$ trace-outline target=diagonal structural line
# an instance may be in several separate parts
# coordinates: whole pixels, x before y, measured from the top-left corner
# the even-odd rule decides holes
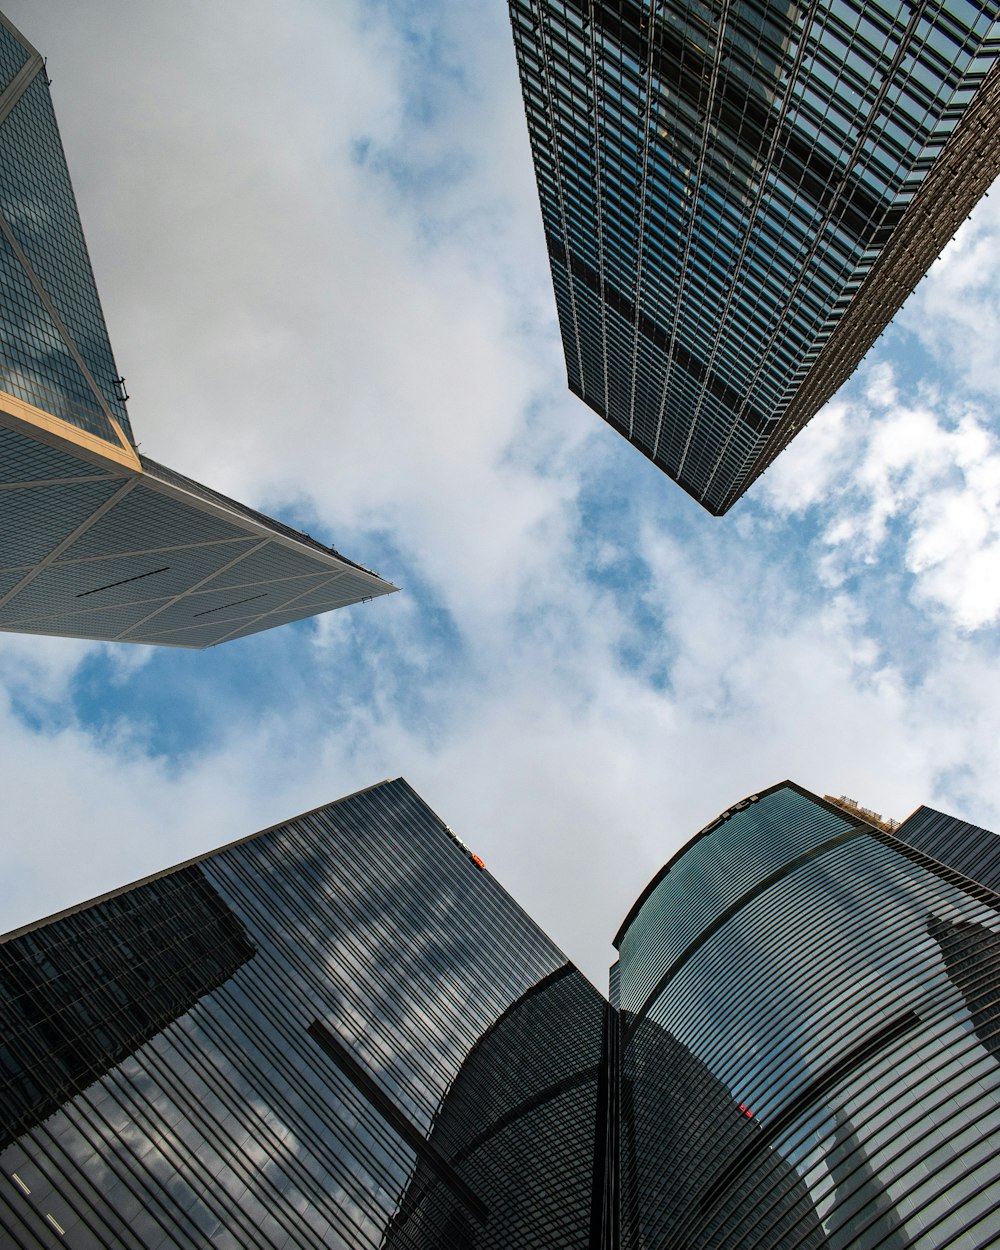
[[[102,392],[79,351],[71,335],[6,219],[0,213],[0,231],[6,239],[35,291],[50,317],[57,331],[92,392],[101,410],[107,418],[123,447],[131,449],[131,445],[124,434]]]
[[[701,1199],[702,1212],[711,1209],[719,1199],[729,1192],[735,1180],[750,1167],[756,1157],[767,1149],[810,1107],[837,1085],[921,1024],[920,1016],[911,1008],[863,1038],[802,1087],[800,1091],[763,1127],[761,1131],[718,1172]]]
[[[0,26],[8,32],[22,47],[26,52],[32,55],[40,55],[37,50],[14,25],[1,10],[0,12]]]
[[[96,470],[93,474],[41,479],[28,479],[5,483],[0,483],[0,492],[70,484],[90,483],[116,477],[117,475]]]
[[[169,570],[169,566],[163,566],[157,569],[148,571],[125,578],[85,591],[78,592],[75,596],[77,599],[105,591],[123,585],[147,578]]]
[[[322,584],[307,587],[278,606],[255,615],[239,618],[232,629],[216,638],[210,645],[214,646],[227,640],[270,616],[283,614],[302,599],[325,590],[331,585],[345,576],[347,569],[333,572]],[[191,625],[175,626],[158,637],[165,638],[167,633],[176,633],[188,630]],[[276,579],[266,585],[281,585],[282,582],[296,579]],[[317,615],[330,609],[316,609],[306,615]],[[231,623],[229,617],[220,624]]]
[[[134,623],[115,637],[115,641],[123,640],[130,641],[129,636],[154,617],[190,595],[208,582],[260,550],[267,545],[270,540],[266,538],[242,551],[226,564],[214,570],[199,581],[188,587],[173,597],[167,603],[162,603],[140,620]]]
[[[315,591],[324,591],[335,582],[343,577],[348,570],[344,569],[335,573],[318,587],[306,588],[299,594],[294,596],[279,607],[270,609],[248,620],[244,618],[237,627],[222,635],[211,645],[217,645],[246,628],[251,624],[255,624],[270,615],[280,614],[295,606],[298,601],[309,596]]]
[[[156,547],[144,547],[95,555],[70,558],[62,563],[77,566],[104,560],[112,556],[119,558],[127,558],[146,555],[193,551],[205,547],[242,544],[247,541],[247,537],[241,536],[237,538],[223,539],[214,539],[191,543],[177,543]]]
[[[0,125],[4,122],[9,114],[39,71],[44,67],[44,60],[37,51],[32,50],[30,57],[10,82],[0,97]]]
[[[123,484],[121,488],[104,501],[84,522],[58,543],[56,547],[28,572],[25,577],[0,598],[0,610],[34,579],[45,570],[86,531],[126,496],[140,480],[136,476]]]
[[[194,613],[192,619],[196,619],[201,616],[212,614],[219,611],[227,611],[231,608],[263,597],[267,597],[268,592],[264,591],[251,596],[225,604],[220,605]]]
[[[467,1182],[461,1177],[445,1154],[421,1130],[396,1103],[337,1035],[317,1019],[307,1026],[306,1032],[369,1104],[398,1135],[422,1162],[471,1213],[480,1224],[485,1224],[489,1217],[489,1209]]]

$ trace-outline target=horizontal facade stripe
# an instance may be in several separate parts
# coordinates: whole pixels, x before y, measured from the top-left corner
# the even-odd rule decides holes
[[[757,796],[758,801],[738,803],[694,837],[654,879],[644,893],[642,906],[630,912],[631,919],[619,934],[620,969],[619,990],[622,1008],[635,1013],[674,958],[699,936],[724,908],[753,889],[766,874],[784,867],[789,860],[860,826],[831,805],[817,803],[801,788],[785,783]],[[773,826],[778,836],[767,838],[760,834]],[[782,809],[779,821],[775,808]]]
[[[814,1032],[810,1053],[839,1047],[843,1036],[883,1010],[890,1011],[895,991],[875,997],[860,982],[849,996],[841,992],[843,963],[851,958],[854,946],[849,935],[840,934],[832,942],[828,933],[819,932],[815,944],[789,954],[784,977],[777,981],[766,964],[760,967],[756,980],[749,980],[741,970],[732,993],[742,1003],[756,1006],[752,1015],[746,1014],[742,1028],[720,1032],[709,1016],[699,1026],[696,1020],[685,1020],[686,1001],[704,971],[693,967],[671,991],[673,1009],[658,1004],[656,1014],[661,1024],[684,1020],[684,1042],[700,1045],[714,1037],[715,1049],[702,1049],[703,1058],[716,1065],[730,1055],[729,1069],[738,1070],[742,1048],[752,1048],[754,1037],[763,1034],[771,1039],[772,1056],[769,1085],[779,1099],[783,1083],[796,1083],[795,1067],[786,1067],[783,1056],[798,1057],[799,1042],[786,1051],[778,1048],[778,1038],[786,1034],[802,1007],[789,997],[789,988],[797,982],[808,989],[810,1000],[817,1006],[836,990],[842,1011],[824,1018],[822,1031]],[[896,959],[881,966],[885,974],[891,973],[913,995],[919,995],[922,1015],[930,1021],[940,1007],[941,967],[928,962],[928,952],[905,945]],[[896,913],[883,910],[879,918],[889,932],[898,922],[899,908]],[[752,922],[751,934],[760,923],[769,924],[768,916],[757,916]],[[734,943],[745,945],[747,932],[734,932]],[[929,970],[928,988],[936,990],[932,996],[922,987]],[[764,995],[755,998],[758,985],[764,989]],[[810,922],[808,915],[803,916],[803,926]],[[752,1019],[756,1033],[747,1027]],[[717,1010],[723,1002],[716,997]]]
[[[989,890],[1000,893],[1000,838],[991,831],[922,806],[894,832],[894,836],[897,842],[918,852],[922,852],[957,873]]]
[[[899,848],[897,837],[861,826],[823,854],[793,853],[798,835],[782,822],[802,823],[801,799],[782,801],[780,787],[753,807],[752,824],[714,823],[674,859],[634,917],[620,960],[622,979],[630,980],[629,959],[643,955],[638,933],[655,948],[666,932],[647,922],[664,890],[682,932],[690,932],[688,889],[704,890],[706,877],[680,872],[689,853],[704,871],[744,882],[747,864],[756,864],[757,882],[736,896],[717,886],[706,896],[719,907],[713,920],[695,907],[700,941],[630,1029],[622,1058],[623,1246],[651,1244],[688,1250],[711,1246],[769,1250],[842,1244],[890,1247],[914,1245],[918,1229],[934,1229],[934,1245],[952,1244],[968,1228],[1000,1237],[1000,1217],[985,1206],[1000,1172],[1000,898],[929,854]],[[740,840],[771,838],[797,871],[775,869]]]
[[[814,847],[770,874],[722,911],[671,963],[635,1014],[627,1013],[624,1034],[625,1043],[669,983],[690,957],[743,908],[780,881],[821,856],[871,831],[865,825],[848,830]]]
[[[726,1169],[710,1183],[702,1199],[702,1208],[707,1209],[714,1205],[731,1185],[739,1174],[746,1170],[753,1155],[769,1148],[802,1113],[855,1069],[868,1061],[883,1048],[896,1041],[919,1024],[920,1019],[915,1012],[909,1010],[853,1046],[849,1051],[810,1082],[766,1125],[750,1148],[727,1165]]]
[[[404,782],[370,788],[6,939],[0,950],[23,971],[0,985],[0,1006],[29,1019],[20,1055],[27,1075],[54,1088],[62,1052],[50,1029],[74,975],[106,985],[116,949],[135,951],[136,999],[84,1011],[62,1031],[83,1048],[149,1004],[191,1000],[147,1017],[147,1037],[87,1071],[46,1116],[0,1152],[0,1226],[15,1244],[44,1248],[57,1225],[71,1244],[132,1247],[199,1244],[459,1250],[475,1245],[518,1248],[804,1250],[842,1244],[870,1250],[1000,1237],[992,1196],[1000,1176],[1000,897],[950,864],[942,847],[969,851],[974,834],[928,817],[919,850],[786,783],[726,810],[669,862],[633,908],[614,977],[627,991],[672,970],[636,1020],[606,1004]],[[216,914],[234,916],[249,957],[194,984],[187,964],[159,946],[159,927],[182,953],[205,926],[179,923],[163,901],[173,889],[183,897],[199,873]],[[121,919],[106,932],[93,927],[102,910]]]
[[[527,1196],[556,1248],[580,1245],[590,1221],[602,999],[404,782],[376,786],[23,932],[0,945],[12,958],[51,947],[69,970],[102,957],[83,936],[102,906],[121,914],[120,941],[135,944],[136,928],[157,920],[159,892],[188,889],[185,874],[200,873],[251,942],[253,955],[174,1018],[153,1021],[151,1035],[63,1100],[43,1122],[18,1136],[0,1157],[0,1230],[32,1247],[49,1214],[74,1238],[117,1247],[226,1245],[401,1248],[419,1232],[425,1245],[446,1246],[464,1218],[499,1245]],[[138,1007],[166,996],[170,963],[162,954],[147,961]],[[48,1041],[25,1056],[37,1078],[54,1059]],[[543,1140],[558,1147],[540,1173],[533,1152]],[[49,994],[58,1003],[59,979]]]

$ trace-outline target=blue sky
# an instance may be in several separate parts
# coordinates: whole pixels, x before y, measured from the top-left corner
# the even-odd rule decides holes
[[[1000,731],[1000,451],[994,414],[1000,389],[1000,199],[986,199],[850,382],[726,519],[712,519],[567,392],[504,3],[288,3],[279,21],[264,3],[149,6],[10,3],[9,15],[44,54],[118,364],[128,381],[132,422],[144,452],[311,531],[402,586],[403,594],[198,654],[0,635],[0,723],[9,849],[0,902],[4,930],[381,779],[403,774],[588,974],[603,986],[613,932],[648,878],[681,842],[736,799],[786,777],[901,818],[923,801],[988,826],[1000,826],[996,749]]]

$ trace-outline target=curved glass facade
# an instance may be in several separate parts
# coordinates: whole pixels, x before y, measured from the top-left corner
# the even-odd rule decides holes
[[[425,1163],[419,1166],[393,1222],[385,1250],[414,1250],[448,1244],[448,1235],[461,1231],[457,1244],[479,1250],[531,1248],[543,1243],[552,1250],[574,1250],[587,1244],[592,1222],[591,1193],[594,1173],[604,1001],[574,967],[568,963],[531,988],[505,1012],[470,1051],[435,1116],[430,1139],[476,1192],[489,1196],[489,1211],[480,1228],[453,1188]]]
[[[992,889],[995,835],[923,808],[892,833],[786,782],[735,805],[693,838],[649,884],[624,922],[607,1003],[403,780],[383,783],[0,940],[0,1243],[28,1250],[157,1250],[161,1247],[366,1248],[386,1250],[894,1250],[1000,1245],[1000,896]]]
[[[693,841],[649,892],[621,938],[623,1134],[634,1141],[625,1179],[640,1195],[625,1223],[626,1244],[646,1245],[652,1228],[670,1229],[665,1245],[766,1247],[819,1243],[845,1247],[984,1246],[1000,1238],[994,1188],[1000,1181],[1000,1068],[992,1032],[1000,1014],[996,973],[1000,926],[1000,896],[905,844],[906,824],[894,836],[865,825],[788,783],[749,800]],[[683,1187],[666,1168],[650,1175],[647,1159],[662,1121],[655,1108],[681,1100],[690,1088],[698,1090],[698,1161]],[[675,1052],[672,1075],[653,1056],[658,1048]]]

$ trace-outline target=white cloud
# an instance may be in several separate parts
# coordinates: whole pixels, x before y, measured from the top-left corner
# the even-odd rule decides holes
[[[1000,359],[995,348],[1000,339],[1000,184],[995,184],[991,195],[984,199],[955,235],[898,320],[900,324],[917,337],[923,348],[946,370],[960,373],[963,385],[993,397],[1000,393]]]
[[[1000,815],[1000,796],[988,744],[996,741],[1000,685],[985,625],[996,619],[997,448],[984,415],[953,389],[948,404],[882,360],[810,425],[731,518],[718,522],[701,513],[562,389],[563,372],[504,7],[449,6],[447,59],[424,126],[411,98],[422,48],[376,8],[294,5],[281,18],[260,5],[58,6],[12,14],[49,57],[57,105],[139,438],[147,451],[253,503],[296,508],[348,554],[363,540],[371,563],[409,592],[239,650],[117,664],[103,717],[87,720],[74,684],[93,648],[35,640],[8,644],[7,691],[33,690],[62,712],[40,724],[8,705],[3,714],[5,802],[16,834],[4,910],[12,925],[400,772],[486,860],[519,900],[600,983],[614,930],[647,879],[679,843],[734,800],[786,776],[898,816],[929,799],[988,824]],[[911,643],[871,610],[877,598],[914,613],[906,598],[931,606],[915,679]],[[158,745],[160,722],[189,730],[197,746]],[[581,492],[604,484],[608,506],[584,513]]]
[[[212,682],[219,722],[232,725],[203,750],[151,759],[130,719],[99,735],[76,723],[46,734],[9,715],[2,728],[12,775],[5,796],[14,829],[32,832],[15,840],[9,880],[23,897],[6,903],[13,923],[193,854],[378,779],[402,773],[481,855],[515,896],[599,983],[611,954],[608,941],[639,889],[677,845],[733,800],[788,775],[822,792],[854,794],[876,809],[901,817],[920,801],[940,802],[988,824],[1000,811],[991,746],[1000,727],[1000,677],[988,651],[968,641],[940,654],[915,687],[869,628],[866,613],[851,594],[837,594],[824,606],[797,584],[795,569],[772,565],[769,550],[737,551],[712,529],[682,543],[646,516],[640,537],[650,567],[641,594],[654,622],[641,634],[646,649],[639,672],[620,658],[631,605],[588,583],[565,580],[536,596],[536,616],[523,617],[517,597],[488,619],[474,606],[455,619],[460,644],[442,673],[436,638],[412,603],[382,622],[372,695],[329,714],[327,696],[356,651],[354,616],[333,617],[315,649],[300,651],[301,683],[283,693],[262,691],[256,717],[230,716],[232,693]],[[416,692],[399,685],[398,666],[419,674]],[[663,668],[665,684],[651,685],[645,672]],[[39,796],[38,775],[55,766]]]
[[[976,630],[995,624],[1000,616],[1000,444],[981,407],[959,395],[945,400],[933,386],[901,385],[898,373],[885,361],[868,370],[814,421],[765,477],[760,495],[770,508],[781,515],[801,515],[811,508],[821,520],[824,551],[817,566],[827,586],[838,587],[867,570],[883,572],[894,559],[912,576],[913,601],[942,614],[960,630]]]
[[[72,682],[83,660],[97,652],[101,644],[71,639],[4,633],[0,635],[0,683],[9,694],[37,712],[41,712],[48,705],[55,705],[65,700]]]
[[[755,488],[758,495],[786,514],[798,514],[824,500],[836,486],[846,469],[849,455],[850,440],[853,434],[848,407],[838,399],[828,404],[797,437],[793,445],[795,454],[784,453],[770,466]]]
[[[460,108],[453,73],[441,71],[444,98],[430,106],[436,125],[421,125],[403,99],[413,55],[411,39],[385,13],[350,7],[297,5],[279,21],[260,5],[222,7],[204,19],[200,6],[178,6],[147,21],[132,11],[117,29],[116,73],[93,85],[78,47],[92,38],[93,15],[66,9],[66,29],[49,31],[57,107],[75,87],[88,112],[65,107],[64,129],[87,227],[101,223],[93,248],[120,366],[128,378],[133,423],[144,450],[241,498],[272,508],[298,502],[312,525],[352,554],[344,535],[360,524],[392,529],[406,563],[376,569],[404,585],[414,565],[450,598],[510,593],[532,536],[545,528],[552,486],[508,451],[513,447],[551,455],[566,480],[556,492],[573,494],[569,455],[585,428],[550,409],[551,434],[533,437],[527,413],[545,380],[562,374],[525,131],[505,15],[452,4],[433,38],[488,49],[462,83]],[[535,253],[530,270],[517,264],[530,234]],[[355,159],[359,143],[368,146],[368,163]]]

